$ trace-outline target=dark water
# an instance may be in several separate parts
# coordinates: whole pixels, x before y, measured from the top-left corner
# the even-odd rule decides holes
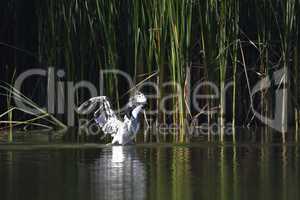
[[[73,200],[80,199],[218,199],[300,199],[299,148],[296,144],[287,145],[271,144],[264,145],[256,144],[221,145],[208,143],[204,144],[199,143],[191,145],[180,146],[176,145],[147,145],[103,147],[95,148],[91,147],[87,148],[78,146],[71,148],[59,145],[54,148],[37,148],[22,150],[7,147],[0,150],[0,200],[26,199],[30,200],[55,199]]]

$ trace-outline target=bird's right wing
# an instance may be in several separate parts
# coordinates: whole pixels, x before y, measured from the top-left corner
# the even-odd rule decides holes
[[[100,96],[98,97],[94,97],[85,102],[78,108],[78,112],[82,114],[86,114],[90,113],[96,109],[97,109],[94,113],[94,118],[97,124],[101,127],[102,131],[106,134],[115,135],[122,122],[118,119],[116,113],[112,110],[111,105],[107,97],[105,96]]]
[[[96,109],[97,106],[102,106],[103,102],[107,101],[107,97],[105,96],[98,96],[100,97],[95,97],[91,98],[80,105],[77,110],[79,114],[89,114]]]

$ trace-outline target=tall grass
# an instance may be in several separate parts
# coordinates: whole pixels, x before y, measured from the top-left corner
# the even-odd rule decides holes
[[[290,91],[289,80],[289,73],[292,69],[290,59],[292,59],[293,52],[294,48],[294,43],[293,38],[298,36],[293,34],[296,32],[297,24],[295,23],[296,19],[297,8],[296,5],[296,0],[292,0],[290,1],[280,2],[282,3],[281,8],[282,6],[283,20],[283,29],[280,34],[281,42],[282,59],[284,72],[283,82],[283,86],[284,90],[283,89],[282,112],[282,134],[283,142],[285,142],[285,135],[287,131],[288,115],[288,96]]]
[[[259,53],[258,69],[257,70],[261,78],[264,78],[270,75],[271,69],[270,59],[270,55],[272,52],[270,50],[271,44],[268,43],[268,41],[271,41],[271,38],[274,33],[272,33],[273,29],[271,28],[274,23],[274,19],[272,17],[271,6],[268,2],[264,1],[262,4],[258,1],[256,1],[255,4],[255,10],[257,21],[257,44],[254,46],[258,49],[256,49]],[[265,116],[270,116],[269,110],[268,109],[271,104],[269,97],[270,95],[266,92],[261,92],[260,97],[260,113]]]
[[[293,125],[299,124],[299,93],[298,89],[299,57],[299,0],[281,1],[256,0],[252,2],[227,0],[228,1],[152,0],[123,1],[115,0],[108,1],[100,0],[46,0],[44,1],[35,1],[37,19],[38,43],[38,60],[45,66],[53,66],[67,70],[67,79],[76,81],[84,79],[99,83],[99,69],[120,69],[129,73],[133,76],[135,83],[139,82],[141,76],[157,72],[156,81],[159,86],[160,95],[158,100],[150,102],[150,109],[157,109],[157,116],[152,116],[162,122],[173,122],[183,127],[187,116],[201,116],[186,102],[190,94],[186,90],[187,82],[193,85],[197,82],[205,80],[214,82],[218,85],[221,95],[219,99],[207,99],[197,103],[207,109],[207,115],[205,119],[199,117],[198,122],[211,124],[220,120],[220,139],[224,140],[226,123],[232,121],[232,126],[261,124],[254,119],[250,109],[253,100],[255,109],[260,110],[261,115],[272,117],[275,103],[275,95],[277,88],[272,86],[269,91],[262,91],[258,99],[249,100],[248,86],[252,87],[259,80],[266,77],[272,77],[274,71],[283,68],[286,73],[292,81],[284,81],[282,88],[288,88],[283,95],[282,120],[283,125],[293,121]],[[111,97],[117,104],[123,101],[121,95],[129,88],[120,84],[120,79],[113,74],[104,79],[105,87],[101,93]],[[175,94],[167,106],[173,110],[173,114],[167,115],[159,106],[162,102],[162,98],[170,94]],[[183,129],[174,139],[180,141],[184,141],[185,133]],[[76,100],[81,102],[85,97],[84,91],[79,91]],[[175,81],[178,85],[163,87],[165,81]],[[211,94],[212,89],[206,86],[200,93]],[[232,80],[233,82],[232,90],[225,90],[225,86]],[[288,116],[289,109],[286,105],[292,106],[293,116]],[[244,80],[246,72],[249,77],[249,83]],[[212,114],[216,109],[218,107],[218,114]],[[289,104],[289,97],[293,99]]]
[[[54,116],[38,106],[37,104],[23,94],[12,86],[4,82],[0,82],[0,97],[6,97],[9,109],[4,112],[0,114],[0,124],[8,124],[9,135],[8,141],[11,142],[13,141],[13,129],[17,126],[22,125],[24,129],[28,124],[39,128],[45,128],[50,130],[55,129],[67,129],[66,125],[64,124],[56,118]],[[13,112],[16,112],[29,115],[32,118],[20,120],[14,120],[13,116]],[[12,100],[21,102],[29,108],[35,111],[34,112],[17,107],[13,107],[13,103]]]
[[[172,2],[167,0],[161,1],[155,0],[153,1],[137,1],[133,3],[133,24],[135,73],[143,70],[138,68],[144,68],[143,72],[149,73],[153,71],[158,71],[158,81],[160,96],[156,102],[152,102],[152,106],[156,103],[156,105],[160,105],[164,91],[162,85],[164,81],[172,80],[174,83],[178,83],[178,85],[173,85],[171,89],[172,93],[176,94],[172,100],[173,109],[174,111],[172,117],[173,122],[179,122],[179,127],[184,127],[185,111],[185,107],[183,90],[184,84],[186,67],[188,67],[189,57],[189,51],[191,35],[192,4],[187,0]],[[158,109],[158,119],[165,121],[167,116]],[[184,134],[182,130],[180,132],[180,137],[174,139],[184,140]],[[144,58],[144,60],[139,60],[136,58]],[[166,66],[169,70],[165,70]],[[165,74],[166,71],[170,74]]]

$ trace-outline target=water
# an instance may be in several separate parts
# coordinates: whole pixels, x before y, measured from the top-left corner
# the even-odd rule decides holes
[[[57,200],[96,199],[194,199],[288,199],[300,199],[300,178],[299,169],[300,163],[299,152],[300,146],[296,143],[290,141],[284,145],[277,140],[269,140],[265,142],[259,142],[259,139],[240,141],[235,145],[231,143],[221,144],[215,141],[207,142],[203,139],[189,144],[179,145],[167,143],[161,144],[140,144],[129,146],[107,146],[87,140],[81,141],[75,136],[66,135],[62,136],[42,134],[29,134],[24,137],[14,138],[16,143],[12,145],[0,144],[0,200],[7,200],[22,199],[35,200],[53,199]]]

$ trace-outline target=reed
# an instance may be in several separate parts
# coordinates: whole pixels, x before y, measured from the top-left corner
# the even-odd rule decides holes
[[[292,58],[292,54],[293,46],[294,46],[292,38],[293,38],[295,33],[297,24],[295,24],[296,4],[296,0],[291,0],[293,1],[280,2],[282,3],[281,8],[282,6],[283,20],[283,28],[280,34],[281,44],[282,58],[284,75],[282,82],[283,91],[282,100],[282,138],[283,142],[285,142],[288,121],[288,96],[290,91],[289,80],[289,75],[291,70],[290,59]]]
[[[189,54],[191,27],[192,8],[190,3],[187,1],[182,1],[175,3],[169,3],[167,11],[170,21],[169,25],[170,35],[170,42],[171,44],[169,57],[170,61],[171,75],[173,81],[179,85],[173,87],[173,92],[179,94],[173,101],[174,109],[178,112],[174,114],[173,120],[175,122],[179,122],[179,126],[182,128],[184,127],[184,122],[186,117],[185,108],[185,103],[183,90],[185,77],[184,76],[185,71],[185,67],[187,67],[189,59]],[[184,130],[182,129],[180,131],[180,141],[183,142],[184,140]]]
[[[9,127],[8,134],[8,142],[11,143],[13,142],[13,122],[12,124],[13,118],[13,114],[12,109],[11,111],[12,97],[12,91],[10,91],[8,92],[7,101],[7,107],[10,111],[11,109],[10,113],[9,111],[8,114]],[[15,70],[12,77],[12,81],[14,80],[15,74]]]
[[[0,114],[0,119],[3,118],[2,119],[7,115],[8,115],[7,120],[0,120],[0,125],[1,124],[8,124],[9,126],[9,141],[12,141],[13,133],[13,128],[17,126],[24,125],[32,125],[36,127],[40,127],[50,129],[67,129],[66,125],[65,125],[51,114],[46,111],[38,106],[38,105],[23,94],[10,85],[4,82],[1,82],[0,89],[1,89],[0,96],[2,96],[7,97],[10,107],[8,110]],[[21,120],[17,121],[13,120],[13,112],[16,111],[29,115],[34,117],[26,120]],[[30,108],[36,111],[36,112],[27,111],[27,110],[20,108],[16,107],[12,107],[12,99],[13,97],[15,101],[20,101]]]
[[[219,70],[220,90],[220,135],[220,140],[224,142],[224,134],[225,136],[224,130],[226,126],[226,88],[225,88],[227,76],[227,68],[231,65],[233,69],[233,75],[232,73],[233,81],[233,107],[232,105],[233,111],[233,117],[232,121],[235,126],[235,113],[236,79],[237,57],[238,34],[239,32],[238,26],[239,22],[239,4],[235,1],[222,1],[219,6],[220,8],[220,13],[218,21],[219,22],[218,39],[219,50],[218,57]]]
[[[271,40],[271,35],[273,35],[270,28],[269,28],[274,21],[272,19],[272,15],[270,5],[265,0],[262,5],[261,3],[255,2],[255,6],[256,5],[255,9],[257,20],[257,44],[252,43],[256,49],[259,53],[259,59],[258,64],[259,68],[257,70],[261,78],[269,77],[271,69],[269,54],[269,50],[270,51],[268,46],[270,46],[271,45],[267,42]],[[268,113],[268,107],[272,104],[270,101],[268,97],[269,95],[265,92],[261,92],[260,97],[260,111],[261,115],[266,116],[270,116],[270,113]],[[263,84],[261,87],[262,91],[263,89]]]
[[[237,82],[237,77],[238,57],[238,43],[240,42],[239,35],[239,10],[239,6],[240,6],[238,1],[233,1],[231,15],[231,19],[234,25],[232,26],[231,27],[231,41],[232,45],[230,49],[232,72],[233,91],[232,92],[232,123],[233,135],[232,133],[233,138],[232,138],[234,143],[236,140],[236,110]]]
[[[200,3],[195,6],[198,12],[194,13],[199,15],[199,20],[196,21],[199,22],[200,47],[201,51],[202,64],[204,69],[203,76],[204,81],[210,81],[218,79],[218,75],[216,76],[215,70],[217,67],[216,59],[218,52],[217,48],[209,48],[212,46],[217,46],[217,42],[215,33],[217,27],[217,21],[216,17],[215,12],[217,8],[214,1],[208,1]],[[214,106],[214,101],[211,99],[207,99],[206,106],[207,104],[207,122],[209,127],[211,123],[212,119],[210,109]],[[210,88],[205,88],[204,94],[211,94]],[[208,141],[211,137],[210,131],[208,133]]]
[[[162,85],[164,80],[168,81],[169,77],[174,83],[178,83],[177,85],[173,84],[172,92],[178,94],[172,99],[173,109],[173,122],[179,122],[180,127],[184,126],[185,113],[184,110],[184,96],[182,92],[185,78],[184,76],[185,68],[188,62],[188,54],[190,42],[192,10],[192,5],[188,1],[174,2],[166,0],[164,1],[148,1],[150,2],[138,1],[133,4],[133,17],[134,47],[135,75],[137,75],[138,67],[142,67],[144,68],[143,72],[150,73],[156,70],[159,72],[157,79],[158,82],[160,95],[157,102],[151,102],[151,106],[155,105],[160,105],[164,91]],[[157,109],[158,113],[159,119],[165,121],[166,117],[162,110]],[[183,141],[184,132],[180,131],[180,140]],[[144,58],[144,60],[137,60],[137,58]],[[170,74],[165,74],[167,70]],[[139,48],[143,51],[138,51]],[[166,70],[165,67],[170,69]]]
[[[295,19],[294,30],[294,39],[295,37],[293,52],[293,72],[292,74],[294,75],[293,80],[294,80],[292,85],[294,89],[292,93],[295,97],[295,115],[297,115],[297,117],[295,117],[295,121],[296,127],[298,127],[300,123],[299,116],[300,116],[299,105],[297,102],[299,102],[299,88],[298,84],[299,74],[300,54],[299,47],[300,35],[299,28],[300,17],[297,15]],[[296,1],[294,11],[295,9],[295,13],[299,12],[300,8],[300,2],[298,1]],[[296,130],[296,134],[297,134],[299,133]],[[298,139],[298,135],[297,136]]]
[[[47,0],[31,2],[36,10],[37,44],[37,63],[43,67],[52,66],[66,71],[66,79],[71,81],[88,80],[98,85],[99,79],[99,71],[106,69],[111,70],[120,69],[132,75],[134,82],[138,83],[142,76],[157,72],[157,76],[153,77],[158,84],[160,95],[158,99],[150,101],[150,109],[157,110],[157,116],[152,116],[160,122],[173,122],[184,128],[185,119],[194,116],[200,124],[206,122],[210,124],[219,120],[220,124],[220,141],[225,139],[224,129],[227,122],[232,121],[233,127],[248,123],[252,125],[261,124],[252,115],[248,90],[260,79],[272,76],[274,71],[281,68],[290,76],[291,82],[285,81],[284,85],[287,89],[283,96],[283,105],[287,105],[291,96],[293,101],[290,105],[293,109],[293,125],[299,124],[299,94],[298,90],[299,56],[299,0],[281,1],[256,0],[252,2],[227,0],[195,1],[186,0],[178,1],[165,0],[125,1],[113,0],[109,1],[99,0]],[[185,91],[188,84],[194,85],[202,80],[215,82],[218,86],[221,94],[220,99],[210,99],[202,100],[199,104],[207,110],[207,116],[205,120],[187,103],[190,93]],[[120,84],[120,78],[115,75],[107,75],[103,81],[105,87],[101,94],[109,96],[116,102],[124,103],[121,97],[123,92],[131,88]],[[263,115],[272,117],[274,109],[276,88],[272,87],[269,92],[262,91],[258,99],[253,100],[256,109]],[[174,112],[170,115],[166,114],[159,106],[162,102],[163,97],[174,94],[166,106]],[[282,106],[282,125],[289,123],[288,107]],[[81,102],[87,94],[81,89],[76,96],[76,103]],[[229,95],[225,95],[225,86],[230,80],[234,83]],[[174,140],[184,141],[185,131],[181,130]],[[212,89],[206,86],[200,93],[211,94]],[[172,81],[178,84],[165,87],[163,83],[167,81]],[[12,66],[18,64],[16,52],[12,59]],[[8,24],[4,26],[3,30],[9,30]],[[247,72],[247,81],[242,79]],[[211,114],[218,109],[218,115]],[[2,2],[3,8],[9,4]],[[13,48],[7,44],[4,48]],[[15,0],[10,2],[17,4]]]

